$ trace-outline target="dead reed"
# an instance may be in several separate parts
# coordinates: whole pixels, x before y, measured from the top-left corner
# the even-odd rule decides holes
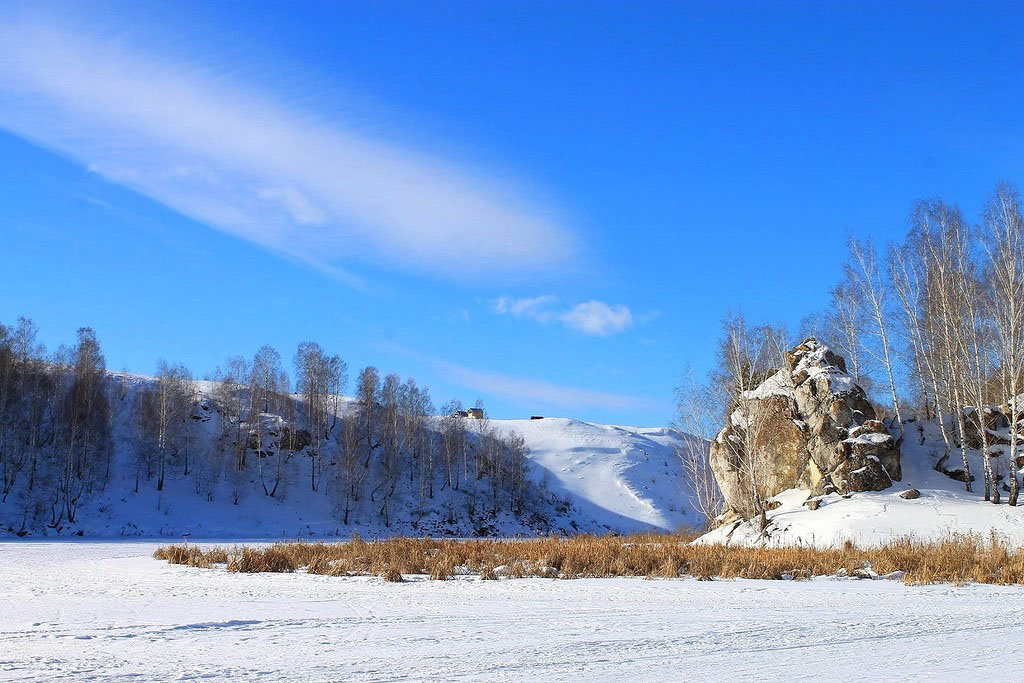
[[[217,564],[224,564],[228,562],[227,552],[220,548],[210,548],[203,550],[197,545],[184,544],[161,547],[154,554],[154,558],[166,560],[172,564],[184,564],[190,566],[202,568],[211,568]]]
[[[333,543],[283,542],[260,547],[205,548],[194,545],[173,545],[159,548],[154,556],[172,563],[207,568],[223,564],[232,572],[290,572],[305,568],[308,573],[332,576],[372,575],[399,582],[403,575],[425,575],[441,581],[460,573],[479,574],[483,579],[534,577],[564,578],[623,577],[674,578],[684,576],[707,578],[800,579],[839,574],[866,576],[903,572],[902,579],[909,584],[948,583],[1024,584],[1024,550],[1009,547],[995,538],[959,535],[932,542],[902,537],[879,547],[860,548],[848,543],[841,547],[822,549],[803,546],[756,548],[713,545],[690,545],[688,536],[647,534],[630,536],[583,536],[521,540],[439,540],[427,538],[398,538],[368,542],[358,539]]]

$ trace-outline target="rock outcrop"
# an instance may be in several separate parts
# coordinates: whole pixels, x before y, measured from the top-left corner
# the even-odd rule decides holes
[[[808,489],[813,495],[886,489],[901,478],[899,447],[883,424],[879,422],[863,391],[846,372],[845,361],[813,337],[786,353],[786,366],[740,398],[725,426],[710,445],[711,467],[726,500],[726,516],[749,518],[758,512],[754,505],[754,488],[762,500],[791,488]]]

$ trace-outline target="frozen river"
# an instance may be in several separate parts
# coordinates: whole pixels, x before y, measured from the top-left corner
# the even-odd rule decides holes
[[[978,675],[979,653],[986,651],[1004,680],[1024,671],[1014,651],[1024,630],[1023,588],[976,586],[909,587],[889,581],[820,579],[808,582],[609,579],[562,580],[524,579],[484,582],[468,577],[446,582],[416,580],[392,585],[375,578],[337,578],[298,574],[243,575],[169,565],[151,558],[157,542],[0,542],[0,679],[113,679],[420,680],[628,680],[961,679]]]

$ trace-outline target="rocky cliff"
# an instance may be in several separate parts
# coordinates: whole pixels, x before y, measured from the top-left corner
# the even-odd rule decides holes
[[[726,424],[710,445],[711,467],[726,500],[725,516],[749,518],[759,512],[757,503],[790,488],[804,488],[816,494],[882,490],[901,478],[899,447],[883,424],[875,419],[875,413],[863,390],[846,374],[845,360],[812,337],[786,354],[786,365],[738,400]]]

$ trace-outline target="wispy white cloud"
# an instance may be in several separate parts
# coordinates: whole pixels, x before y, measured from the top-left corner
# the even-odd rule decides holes
[[[561,315],[560,319],[568,326],[586,334],[604,336],[623,331],[633,325],[633,317],[631,311],[624,305],[611,306],[601,301],[592,300],[577,305],[567,312]]]
[[[511,315],[517,317],[526,317],[543,322],[550,320],[556,315],[550,308],[557,302],[557,297],[549,294],[530,298],[515,298],[503,296],[491,301],[495,313]]]
[[[298,110],[284,94],[271,95],[248,83],[233,82],[228,74],[90,35],[79,27],[69,30],[17,17],[0,25],[0,127],[76,160],[111,181],[125,185],[199,221],[345,278],[344,266],[354,260],[457,278],[506,275],[547,270],[576,251],[573,233],[549,211],[526,200],[521,191],[481,173],[379,138],[334,117]]]
[[[656,402],[636,396],[591,390],[561,385],[538,379],[516,377],[498,373],[480,371],[450,362],[437,361],[438,368],[446,375],[448,380],[474,391],[490,394],[528,406],[553,406],[569,411],[581,411],[593,409],[620,411],[635,410],[654,407]]]
[[[580,303],[567,309],[560,307],[558,298],[551,294],[528,298],[518,298],[503,296],[491,301],[491,307],[495,313],[527,318],[544,323],[556,320],[569,328],[587,335],[606,336],[627,330],[638,322],[646,322],[652,318],[650,313],[635,317],[626,305],[611,305],[601,301],[593,300]]]
[[[432,365],[447,381],[470,391],[488,395],[521,405],[529,409],[550,408],[565,410],[569,414],[595,409],[611,411],[627,411],[649,409],[661,410],[666,407],[659,402],[645,397],[567,386],[540,379],[507,375],[502,373],[482,371],[402,347],[389,344],[387,350],[416,358]]]

